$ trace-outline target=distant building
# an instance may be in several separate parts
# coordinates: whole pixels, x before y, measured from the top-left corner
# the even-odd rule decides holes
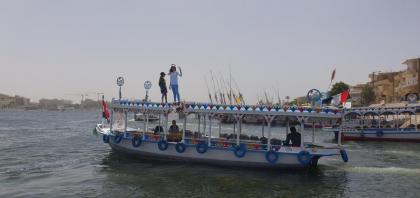
[[[362,104],[362,91],[366,84],[357,84],[359,85],[351,86],[350,85],[349,93],[351,98],[350,101],[352,102],[352,106],[361,106]]]
[[[30,103],[30,99],[24,97],[18,96],[17,95],[13,97],[5,94],[0,94],[0,108],[10,108],[22,106],[28,105]]]
[[[368,76],[370,80],[369,84],[373,86],[376,98],[376,103],[392,103],[397,102],[406,101],[413,98],[414,96],[417,101],[419,99],[420,87],[420,78],[419,74],[420,70],[420,59],[409,59],[402,63],[407,65],[407,69],[402,71],[395,72],[377,73],[373,73]]]
[[[72,101],[70,100],[51,99],[42,99],[40,100],[39,101],[39,107],[44,109],[57,110],[58,110],[60,106],[60,108],[68,107],[72,106]]]
[[[9,96],[4,94],[0,94],[0,108],[3,108],[10,107],[14,105],[14,97]]]

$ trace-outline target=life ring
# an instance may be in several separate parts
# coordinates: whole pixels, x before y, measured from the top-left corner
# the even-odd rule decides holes
[[[123,139],[123,135],[122,134],[118,134],[114,136],[113,140],[115,144],[119,144],[122,140]]]
[[[267,161],[271,164],[275,164],[278,160],[279,156],[277,152],[272,150],[271,150],[267,152],[266,151],[265,157]]]
[[[162,140],[158,142],[158,146],[159,150],[163,151],[167,150],[168,146],[168,142],[164,140]]]
[[[197,144],[196,149],[197,152],[201,154],[204,154],[208,149],[208,145],[206,143],[202,142],[202,143]]]
[[[376,134],[377,137],[382,137],[384,134],[384,132],[382,131],[377,131]]]
[[[177,143],[175,147],[177,152],[180,153],[181,153],[185,152],[186,148],[185,144],[183,143]]]
[[[311,162],[312,158],[312,155],[307,151],[303,150],[299,152],[297,157],[298,159],[298,160],[302,166],[306,166]]]
[[[344,162],[348,162],[349,160],[347,153],[343,148],[341,151],[340,149],[340,153],[342,158]]]
[[[104,133],[103,138],[103,142],[105,143],[109,143],[110,138],[109,135],[105,135]]]
[[[245,156],[246,152],[246,148],[244,146],[240,145],[241,146],[235,146],[234,149],[234,153],[236,157],[241,158]]]
[[[132,146],[136,148],[140,146],[142,142],[142,138],[138,136],[134,136],[132,139]]]

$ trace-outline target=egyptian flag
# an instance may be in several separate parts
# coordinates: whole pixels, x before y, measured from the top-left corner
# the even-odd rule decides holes
[[[103,118],[105,118],[109,124],[110,121],[110,115],[109,110],[105,101],[103,99],[102,101],[102,106],[103,114]]]
[[[331,103],[332,104],[336,106],[343,105],[347,100],[349,96],[349,92],[350,91],[346,90],[341,93],[337,95],[333,96]]]

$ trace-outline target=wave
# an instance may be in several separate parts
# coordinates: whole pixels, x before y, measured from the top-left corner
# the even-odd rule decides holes
[[[414,169],[409,168],[393,167],[349,167],[344,169],[350,172],[367,173],[387,174],[391,174],[410,175],[420,175],[420,169],[412,168]]]

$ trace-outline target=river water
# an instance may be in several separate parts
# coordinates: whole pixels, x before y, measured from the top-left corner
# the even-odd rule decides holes
[[[311,171],[269,170],[220,167],[183,163],[146,161],[119,154],[103,143],[100,136],[95,135],[92,131],[99,118],[100,113],[95,111],[55,112],[31,111],[22,112],[9,111],[0,113],[0,197],[170,197],[314,197],[420,197],[420,144],[410,143],[395,143],[349,142],[345,143],[351,160],[344,164],[340,158],[322,158],[317,170]],[[317,141],[331,142],[332,134],[317,131]],[[256,131],[256,126],[245,126],[244,131]],[[281,129],[276,127],[273,132]]]

